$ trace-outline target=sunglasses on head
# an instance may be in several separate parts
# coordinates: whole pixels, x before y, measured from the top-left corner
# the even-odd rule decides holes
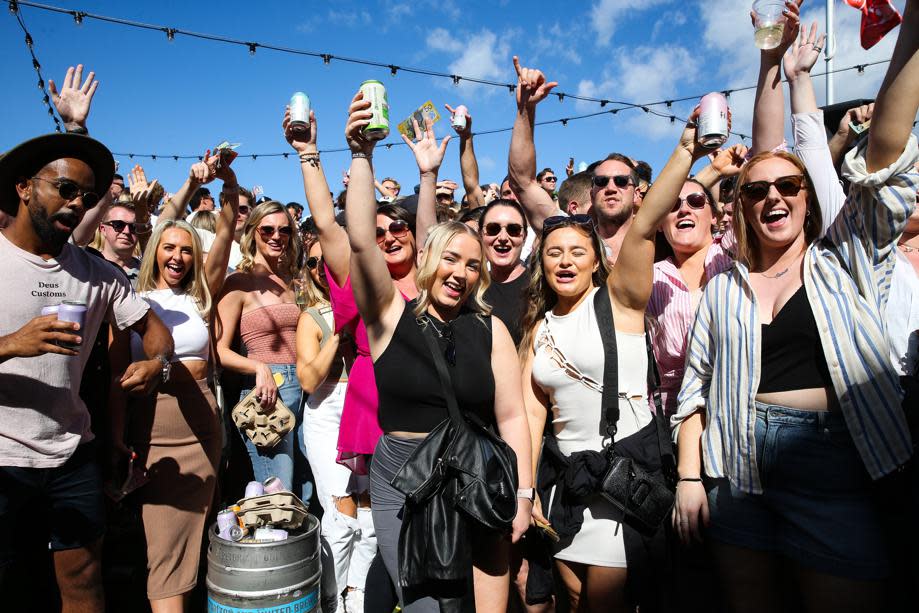
[[[292,234],[292,228],[288,225],[275,227],[275,226],[266,225],[262,226],[258,226],[257,229],[263,240],[266,240],[273,237],[277,233],[282,237],[289,238]]]
[[[312,256],[306,259],[306,265],[308,269],[313,270],[317,268],[321,264],[323,260],[321,256],[317,257],[316,256]]]
[[[746,183],[740,186],[740,192],[743,197],[749,201],[759,201],[765,199],[771,186],[774,186],[781,196],[789,197],[797,195],[800,191],[804,183],[804,175],[791,175],[777,178],[773,181],[755,181]]]
[[[600,175],[596,175],[592,177],[592,182],[595,187],[604,188],[609,184],[610,180],[612,180],[615,186],[620,189],[624,189],[632,183],[631,175],[616,175],[610,176]]]
[[[543,229],[542,234],[544,238],[551,230],[561,227],[576,225],[593,232],[593,220],[589,215],[583,214],[576,214],[568,216],[563,215],[548,217],[543,222]]]
[[[687,195],[685,198],[681,197],[677,197],[676,201],[672,209],[672,212],[677,212],[681,207],[684,200],[691,209],[698,210],[705,208],[706,204],[706,197],[704,193],[700,192],[695,192]]]
[[[31,180],[38,180],[46,182],[56,186],[60,197],[69,202],[81,197],[84,209],[90,209],[97,205],[100,198],[96,193],[82,191],[78,185],[72,181],[61,178],[53,180],[35,176]]]
[[[378,243],[382,243],[385,237],[387,231],[395,238],[402,238],[408,233],[409,227],[407,222],[403,220],[395,220],[390,223],[387,229],[379,226],[376,229],[376,237]]]
[[[523,235],[524,229],[522,225],[517,223],[501,224],[494,222],[489,222],[482,228],[484,235],[491,237],[498,236],[503,229],[506,230],[509,237],[516,238]]]
[[[126,228],[130,234],[137,235],[142,224],[125,222],[120,220],[112,220],[101,224],[109,227],[117,233],[122,233]]]

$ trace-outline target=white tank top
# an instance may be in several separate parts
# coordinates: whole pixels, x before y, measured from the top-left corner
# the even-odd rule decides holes
[[[593,304],[594,295],[599,288],[595,288],[574,311],[566,315],[554,315],[549,311],[537,330],[532,375],[533,379],[549,398],[552,423],[560,451],[566,455],[579,451],[589,450],[600,451],[603,447],[603,416],[601,411],[604,353]],[[651,421],[651,413],[647,397],[647,374],[648,362],[644,334],[633,334],[616,331],[620,414],[616,439],[620,440],[636,432]]]
[[[177,362],[197,360],[207,361],[209,356],[209,334],[207,324],[199,313],[196,301],[188,294],[167,288],[138,293],[147,302],[169,330],[174,341],[175,349],[172,361]],[[132,359],[137,360],[145,359],[142,340],[137,334],[132,332],[131,337]]]

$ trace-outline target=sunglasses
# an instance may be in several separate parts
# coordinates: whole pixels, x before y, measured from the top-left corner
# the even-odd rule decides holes
[[[313,270],[317,268],[321,264],[323,260],[321,256],[317,257],[316,256],[312,256],[306,259],[306,265],[308,269]]]
[[[138,235],[142,224],[125,222],[120,220],[111,220],[113,221],[103,222],[101,225],[107,226],[117,233],[120,233],[127,229],[129,234]]]
[[[611,179],[615,186],[620,189],[624,189],[632,183],[630,175],[616,175],[612,176],[596,175],[592,178],[593,185],[598,188],[606,188]]]
[[[72,181],[65,179],[59,179],[51,180],[36,176],[31,178],[33,180],[38,180],[46,182],[56,186],[60,197],[69,202],[81,197],[83,206],[87,210],[95,207],[98,203],[100,198],[96,193],[82,191],[78,185]]]
[[[251,210],[249,206],[245,205],[239,205],[238,208],[238,213],[241,214],[249,214]]]
[[[263,240],[266,240],[273,237],[276,233],[285,238],[290,238],[292,234],[292,228],[288,225],[275,227],[275,226],[266,225],[257,227],[259,233]]]
[[[408,233],[409,227],[407,222],[403,220],[395,220],[390,223],[389,228],[377,227],[376,230],[376,236],[378,244],[381,244],[385,238],[387,231],[395,238],[403,238]]]
[[[700,192],[695,192],[687,195],[685,198],[677,197],[676,201],[672,209],[672,212],[677,212],[681,207],[684,200],[691,209],[698,210],[705,208],[706,204],[706,196]]]
[[[780,177],[773,181],[756,181],[746,183],[740,186],[740,192],[743,197],[749,201],[756,202],[765,199],[769,191],[770,187],[774,185],[781,196],[789,197],[797,195],[800,191],[804,183],[804,175],[791,175]]]
[[[575,225],[582,227],[593,232],[593,220],[589,215],[583,214],[577,214],[568,216],[563,215],[548,217],[543,222],[543,229],[542,234],[543,238],[551,231],[557,228]]]
[[[557,181],[557,177],[553,176],[547,176],[543,178],[544,181],[551,182],[555,182]]]
[[[483,228],[483,232],[486,236],[493,237],[497,236],[501,233],[502,229],[506,230],[509,237],[516,238],[523,235],[524,229],[522,225],[517,223],[512,223],[504,225],[494,222],[489,222]]]

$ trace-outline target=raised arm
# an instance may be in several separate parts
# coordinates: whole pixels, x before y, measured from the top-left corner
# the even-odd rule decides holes
[[[205,274],[211,296],[218,296],[226,279],[231,247],[233,240],[239,204],[239,186],[235,173],[228,164],[218,164],[219,156],[215,156],[207,161],[215,176],[223,182],[222,192],[224,196],[216,227],[215,238],[212,244],[205,265]]]
[[[185,219],[187,212],[187,206],[192,197],[197,189],[207,182],[213,179],[210,175],[207,165],[202,162],[194,163],[190,168],[189,175],[186,180],[180,188],[173,196],[164,207],[157,219],[157,224],[170,219]]]
[[[517,111],[513,128],[509,152],[508,169],[510,185],[518,197],[527,214],[529,223],[536,233],[541,232],[543,220],[557,214],[558,206],[544,189],[536,182],[536,154],[534,140],[536,105],[547,97],[553,88],[557,86],[557,82],[548,82],[540,70],[521,67],[518,57],[514,56],[513,60],[518,79],[516,91],[517,103]]]
[[[352,154],[349,184],[346,197],[347,234],[352,252],[350,273],[355,302],[366,326],[373,356],[378,357],[388,344],[405,304],[396,291],[383,255],[376,242],[376,201],[374,197],[372,158],[375,142],[365,138],[363,131],[373,113],[368,110],[371,102],[363,100],[363,94],[359,91],[352,100],[345,132],[347,142]]]
[[[404,141],[413,152],[420,176],[420,183],[416,221],[415,239],[418,246],[417,255],[419,259],[430,228],[437,223],[436,218],[436,188],[438,172],[443,160],[447,144],[452,136],[446,136],[438,146],[434,133],[433,124],[425,117],[425,128],[422,132],[416,120],[412,118],[414,133],[418,136],[418,140],[414,142],[405,135],[401,135]]]
[[[479,183],[479,170],[473,146],[472,115],[466,114],[466,126],[462,129],[454,125],[454,129],[459,137],[460,163],[463,185],[469,209],[474,209],[485,205],[485,198]],[[455,110],[449,105],[445,103],[445,108],[454,116]]]
[[[826,34],[817,35],[817,23],[813,22],[809,28],[800,28],[800,35],[797,41],[792,43],[788,52],[784,55],[783,64],[786,77],[788,81],[789,88],[791,111],[794,114],[818,112],[817,104],[810,72],[818,59],[825,44]]]
[[[836,131],[829,140],[828,145],[834,168],[839,168],[845,153],[852,147],[859,135],[855,131],[851,129],[851,124],[861,124],[871,119],[874,108],[874,102],[849,109],[848,109],[841,119]]]
[[[148,182],[143,168],[139,165],[135,165],[127,176],[128,188],[134,206],[136,223],[143,227],[138,230],[138,240],[141,252],[145,252],[151,233],[149,222],[151,209],[155,208],[158,195],[162,193],[162,187],[158,185],[157,180]]]
[[[305,195],[309,209],[316,226],[324,260],[330,271],[336,284],[340,287],[344,285],[349,273],[350,261],[350,253],[346,231],[335,221],[334,204],[318,151],[317,140],[318,125],[314,111],[310,112],[310,128],[308,134],[298,134],[290,129],[289,106],[285,111],[282,127],[286,140],[297,153],[299,157]]]
[[[700,112],[698,106],[691,115],[678,144],[645,198],[624,238],[619,258],[608,278],[607,283],[613,303],[632,310],[644,312],[652,290],[655,237],[662,222],[673,208],[685,181],[695,161],[706,155],[707,151],[696,139],[696,120]]]
[[[786,19],[781,42],[776,48],[760,51],[760,69],[755,97],[752,127],[752,154],[773,150],[781,145],[784,140],[784,99],[781,78],[780,64],[786,51],[797,38],[800,24],[799,11],[802,0],[786,0],[784,14]]]
[[[892,165],[901,155],[909,138],[919,105],[919,24],[919,0],[908,0],[904,10],[901,28],[888,70],[877,97],[869,135],[866,159],[868,173]]]
[[[84,82],[82,78],[84,66],[80,64],[75,67],[70,66],[67,71],[60,91],[59,92],[53,79],[47,81],[53,104],[64,121],[65,128],[68,132],[87,133],[87,119],[90,111],[92,100],[99,83],[95,78],[95,73],[90,71]]]

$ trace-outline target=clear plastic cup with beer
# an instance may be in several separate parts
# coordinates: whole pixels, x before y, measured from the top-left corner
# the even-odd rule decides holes
[[[779,0],[755,0],[752,8],[754,15],[755,43],[758,48],[765,50],[776,48],[781,43],[785,22],[785,3]]]

